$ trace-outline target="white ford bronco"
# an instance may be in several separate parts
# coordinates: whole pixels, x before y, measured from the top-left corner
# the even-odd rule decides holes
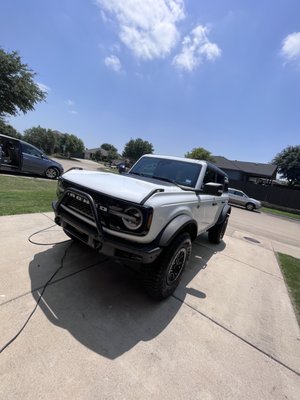
[[[58,200],[53,203],[56,224],[62,227],[66,234],[73,239],[83,242],[101,253],[124,261],[137,263],[141,268],[141,274],[144,286],[149,295],[161,300],[172,294],[178,285],[191,252],[192,242],[201,234],[207,231],[209,240],[214,243],[219,243],[223,238],[231,209],[228,203],[228,179],[225,173],[209,162],[183,158],[153,155],[143,155],[125,175],[74,169],[68,171],[59,178],[57,192]]]

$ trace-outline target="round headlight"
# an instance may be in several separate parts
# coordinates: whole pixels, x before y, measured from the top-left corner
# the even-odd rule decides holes
[[[143,222],[143,217],[142,212],[138,209],[134,207],[129,207],[131,208],[127,208],[123,213],[127,215],[122,217],[122,222],[124,223],[125,227],[131,230],[136,230],[140,228]]]

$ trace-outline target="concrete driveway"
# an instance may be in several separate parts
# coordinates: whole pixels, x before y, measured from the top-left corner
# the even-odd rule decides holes
[[[36,305],[44,285],[57,269],[62,266],[52,283],[46,289],[33,316],[18,338],[0,354],[0,398],[7,399],[201,399],[298,399],[300,391],[300,340],[299,329],[273,249],[273,240],[247,230],[244,222],[251,214],[253,219],[263,216],[234,208],[228,231],[223,243],[217,246],[211,245],[205,235],[194,243],[192,258],[181,284],[174,295],[164,302],[158,303],[147,298],[140,287],[137,277],[133,272],[78,244],[72,244],[57,225],[52,227],[53,213],[0,217],[1,248],[0,269],[0,347],[10,340],[20,329]],[[31,238],[36,244],[30,243],[27,238],[36,231],[49,227]],[[270,217],[275,228],[279,218]]]
[[[74,158],[70,159],[66,159],[54,158],[50,157],[54,160],[58,162],[63,165],[64,171],[66,171],[71,168],[76,167],[78,167],[89,170],[97,171],[105,169],[109,169],[110,168],[105,168],[103,163],[101,163],[101,164],[91,160]]]

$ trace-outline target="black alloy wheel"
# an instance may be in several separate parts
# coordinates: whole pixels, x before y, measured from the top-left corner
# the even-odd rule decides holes
[[[147,293],[154,299],[161,300],[170,296],[175,290],[179,284],[182,277],[182,275],[190,257],[192,245],[189,233],[185,232],[178,235],[171,243],[168,247],[166,247],[156,261],[150,264],[143,265],[142,272],[143,285]]]

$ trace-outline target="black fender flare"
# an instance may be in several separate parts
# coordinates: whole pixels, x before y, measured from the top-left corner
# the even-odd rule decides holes
[[[182,231],[187,231],[191,233],[191,239],[194,240],[197,236],[198,229],[196,221],[189,216],[185,214],[181,214],[176,217],[172,220],[169,223],[163,230],[160,234],[158,241],[159,246],[164,247],[168,246],[177,235]]]
[[[223,208],[216,224],[217,225],[218,225],[224,222],[224,221],[229,214],[230,216],[231,210],[231,206],[227,203],[226,203]]]

